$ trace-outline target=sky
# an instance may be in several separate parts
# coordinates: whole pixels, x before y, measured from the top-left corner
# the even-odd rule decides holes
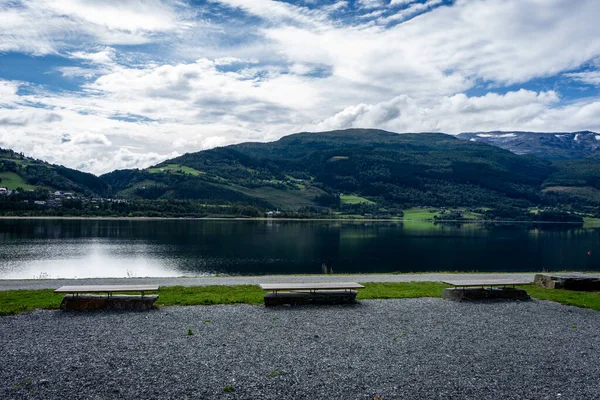
[[[0,0],[0,147],[11,148],[39,159],[98,174],[125,168],[143,168],[185,153],[248,141],[271,141],[292,133],[351,128],[375,128],[398,132],[458,132],[502,130],[551,131],[600,130],[600,0],[208,0]]]

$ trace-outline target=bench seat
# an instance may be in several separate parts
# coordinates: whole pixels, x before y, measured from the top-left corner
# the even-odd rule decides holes
[[[60,308],[65,311],[110,309],[111,310],[147,310],[153,308],[153,303],[158,299],[158,295],[146,295],[145,292],[159,291],[159,286],[151,285],[84,285],[80,286],[64,286],[55,290],[54,293],[67,293],[61,303]],[[141,293],[141,295],[127,295],[121,294],[115,295],[112,293],[130,293],[135,292]],[[107,293],[104,297],[93,293]]]
[[[160,286],[154,285],[82,285],[80,286],[63,286],[55,290],[54,293],[68,293],[72,294],[81,293],[107,293],[111,294],[117,292],[117,293],[134,292],[141,292],[143,296],[144,292],[158,291]]]
[[[528,300],[531,298],[525,290],[516,288],[515,286],[528,285],[532,283],[527,281],[511,279],[487,279],[483,280],[449,280],[442,282],[455,288],[444,289],[443,294],[443,298],[456,301],[469,300],[491,300],[495,299],[514,300]]]
[[[356,303],[357,290],[365,287],[355,282],[333,282],[331,283],[302,283],[260,284],[260,287],[264,290],[271,292],[264,295],[265,306],[272,306],[288,304],[293,305],[318,304],[339,304]]]

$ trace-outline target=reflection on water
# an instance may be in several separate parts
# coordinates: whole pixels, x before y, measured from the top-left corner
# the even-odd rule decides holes
[[[57,278],[171,276],[217,274],[272,274],[447,271],[489,271],[600,270],[600,228],[587,228],[565,225],[544,225],[540,226],[464,224],[460,225],[388,222],[240,221],[157,220],[0,219],[0,278]]]
[[[147,276],[162,277],[177,276],[177,270],[170,259],[164,259],[160,256],[166,252],[153,255],[158,249],[144,243],[115,243],[106,239],[87,239],[68,239],[64,240],[50,239],[15,241],[6,243],[0,251],[0,256],[3,262],[0,272],[0,276],[5,279],[32,278],[48,279],[55,278],[125,277],[142,277]]]

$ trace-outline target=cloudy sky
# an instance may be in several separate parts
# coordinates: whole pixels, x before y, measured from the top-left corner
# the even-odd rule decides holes
[[[441,131],[446,132],[501,130],[560,131],[600,130],[600,0],[589,0],[231,0],[0,0],[0,147],[11,148],[42,159],[99,174],[120,168],[145,167],[176,155],[243,141],[269,141],[294,132],[357,127],[379,128],[399,132]]]

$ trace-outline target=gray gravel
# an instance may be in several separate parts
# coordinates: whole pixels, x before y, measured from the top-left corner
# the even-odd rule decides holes
[[[600,313],[544,301],[475,303],[459,303],[435,299],[366,300],[355,306],[288,307],[272,308],[245,305],[178,307],[167,307],[151,312],[100,312],[66,313],[58,311],[38,311],[0,319],[0,399],[321,399],[600,399]],[[223,391],[229,385],[235,390],[230,393]]]
[[[510,278],[533,281],[535,273],[433,273],[411,274],[359,274],[337,275],[281,275],[247,276],[201,277],[144,278],[108,278],[74,279],[24,280],[0,280],[0,290],[37,289],[55,289],[61,286],[70,285],[88,285],[148,284],[164,286],[196,286],[219,285],[235,285],[269,283],[300,283],[356,281],[361,282],[384,282],[439,281],[451,279],[470,280],[493,279],[497,278],[501,279]]]

